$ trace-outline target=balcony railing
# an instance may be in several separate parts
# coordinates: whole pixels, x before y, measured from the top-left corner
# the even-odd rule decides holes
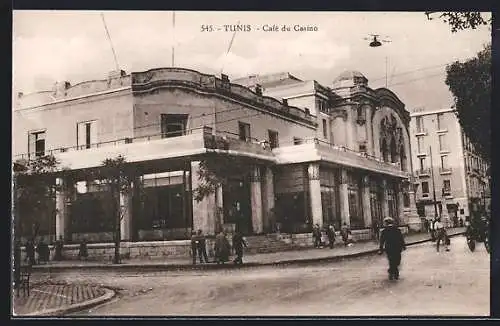
[[[441,168],[439,168],[440,175],[441,174],[450,174],[452,171],[452,169],[448,167],[443,168],[442,166]]]
[[[406,177],[410,177],[411,174],[409,172],[402,170],[399,163],[393,163],[385,161],[381,158],[367,153],[364,151],[357,151],[344,146],[335,145],[323,140],[316,138],[307,138],[303,140],[302,144],[315,144],[321,153],[321,149],[325,149],[324,153],[325,152],[330,152],[334,151],[338,152],[340,156],[350,157],[352,158],[356,156],[367,159],[372,162],[366,165],[371,166],[377,170],[381,171],[392,172],[398,172],[398,175],[404,174]],[[342,152],[347,153],[344,155],[340,154]]]
[[[268,140],[259,140],[255,138],[247,138],[244,140],[240,139],[240,135],[238,134],[225,131],[217,131],[214,133],[211,127],[204,127],[204,140],[205,148],[210,149],[241,151],[264,155],[272,155],[272,150]]]
[[[415,174],[418,176],[429,176],[430,174],[430,168],[425,168],[417,170]]]
[[[215,137],[212,137],[212,128],[205,126],[184,130],[181,135],[178,131],[168,133],[164,132],[134,137],[128,137],[111,141],[101,142],[97,143],[51,149],[45,151],[45,155],[55,155],[61,153],[76,151],[84,151],[88,149],[93,149],[112,146],[124,145],[163,139],[172,139],[179,137],[195,134],[199,134],[203,133],[205,148],[210,149],[216,149],[240,151],[248,152],[258,154],[271,155],[271,149],[267,141],[260,141],[254,138],[250,138],[246,140],[240,140],[238,134],[225,131],[216,131]],[[13,160],[31,160],[35,159],[35,153],[13,155]]]

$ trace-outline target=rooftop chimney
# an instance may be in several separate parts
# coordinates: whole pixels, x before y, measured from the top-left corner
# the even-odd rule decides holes
[[[260,84],[256,84],[255,87],[255,93],[259,95],[262,95],[262,86]]]

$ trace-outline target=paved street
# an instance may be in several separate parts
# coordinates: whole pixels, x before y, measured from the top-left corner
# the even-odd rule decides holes
[[[16,315],[23,315],[35,313],[57,308],[65,307],[87,301],[95,298],[104,295],[104,290],[96,286],[81,284],[63,284],[65,283],[54,284],[50,282],[45,283],[33,284],[30,291],[30,296],[24,295],[22,290],[19,296],[14,295],[13,300],[13,313]]]
[[[90,311],[78,313],[82,315],[297,315],[432,315],[483,316],[489,315],[489,256],[481,245],[477,251],[472,253],[467,248],[464,236],[452,238],[451,252],[437,252],[430,242],[409,247],[403,255],[400,281],[387,281],[387,259],[377,255],[347,260],[342,262],[300,267],[258,267],[239,270],[209,271],[156,272],[143,273],[120,271],[71,271],[51,276],[55,279],[78,281],[83,283],[104,284],[119,290],[119,298]]]

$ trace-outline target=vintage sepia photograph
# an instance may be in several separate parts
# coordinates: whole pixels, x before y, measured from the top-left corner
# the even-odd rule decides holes
[[[491,120],[492,14],[488,12],[262,11],[164,11],[14,10],[12,17],[12,169],[11,314],[15,317],[208,317],[231,316],[295,317],[299,316],[490,317]]]

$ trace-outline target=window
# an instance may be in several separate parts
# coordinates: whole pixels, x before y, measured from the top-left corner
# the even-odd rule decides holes
[[[293,137],[293,141],[294,145],[298,145],[302,144],[303,140],[302,139],[297,137]]]
[[[422,194],[428,194],[429,192],[429,183],[427,182],[422,182],[421,187],[422,185]]]
[[[417,136],[417,145],[418,153],[424,153],[424,146],[423,142],[424,138],[423,136]]]
[[[365,122],[366,121],[365,116],[365,107],[360,105],[357,108],[357,122],[361,124]]]
[[[424,132],[423,120],[421,116],[417,117],[416,118],[416,124],[417,132]]]
[[[323,135],[324,138],[327,139],[327,121],[326,119],[322,119]]]
[[[242,122],[238,122],[239,128],[239,139],[245,141],[249,141],[251,140],[250,125],[250,124]]]
[[[451,185],[450,180],[443,180],[443,195],[450,195],[451,193]]]
[[[29,153],[34,153],[36,157],[44,156],[45,154],[45,131],[39,131],[37,132],[31,132],[29,135]]]
[[[78,149],[84,149],[91,148],[92,144],[96,144],[98,142],[97,137],[97,121],[91,121],[81,122],[77,124],[77,143]]]
[[[161,114],[161,132],[162,138],[166,138],[175,137],[181,136],[185,134],[187,122],[187,114]]]
[[[426,167],[425,161],[425,157],[421,157],[420,159],[419,157],[420,163],[420,170],[424,170]]]
[[[410,197],[408,193],[409,192],[404,192],[403,195],[403,203],[404,207],[410,207]]]
[[[445,151],[447,146],[446,145],[446,141],[445,136],[447,135],[441,134],[443,135],[439,135],[439,145],[440,151]]]
[[[279,147],[279,143],[278,132],[272,130],[268,130],[269,141],[271,149]]]
[[[447,155],[443,155],[442,157],[441,155],[441,167],[442,169],[446,169],[448,165],[447,162]]]
[[[437,116],[437,130],[442,130],[446,129],[444,127],[444,123],[443,118],[444,120],[444,114],[442,113],[438,113]]]

